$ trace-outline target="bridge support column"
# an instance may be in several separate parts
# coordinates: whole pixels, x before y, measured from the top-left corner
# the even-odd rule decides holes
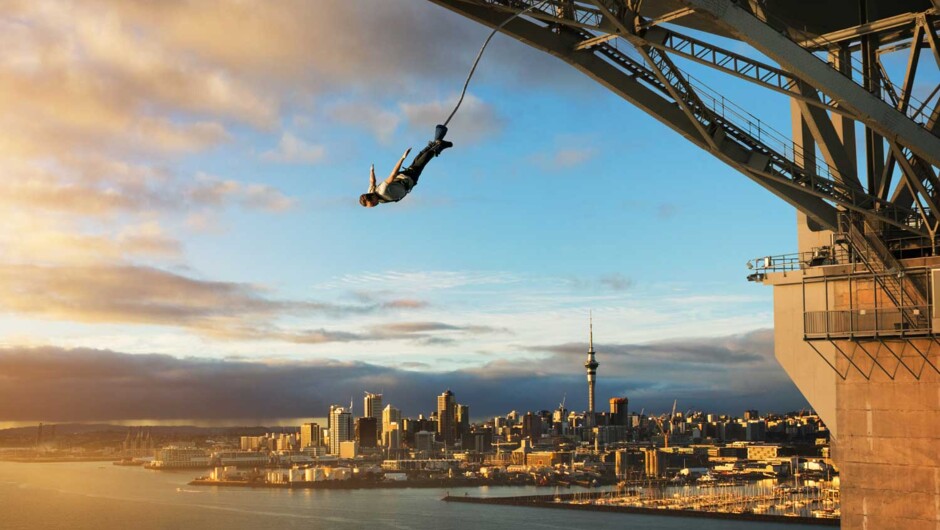
[[[930,338],[902,340],[896,338],[819,341],[805,342],[803,311],[817,303],[803,286],[804,275],[822,275],[821,267],[771,274],[766,279],[774,288],[776,358],[832,432],[832,459],[840,472],[842,528],[846,530],[937,530],[940,526],[940,371],[940,342]],[[839,291],[833,287],[829,296],[834,296]]]

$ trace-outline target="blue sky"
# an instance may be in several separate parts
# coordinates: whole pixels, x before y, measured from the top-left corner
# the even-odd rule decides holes
[[[771,356],[772,328],[772,289],[745,282],[747,259],[796,250],[794,209],[566,65],[502,35],[493,39],[448,136],[456,146],[431,162],[413,193],[400,203],[363,210],[356,199],[366,189],[370,162],[383,179],[406,146],[420,150],[449,110],[487,30],[425,1],[286,2],[274,11],[265,3],[126,5],[115,2],[18,4],[1,18],[7,58],[0,60],[0,100],[7,137],[0,144],[8,179],[0,187],[0,242],[9,250],[0,260],[0,344],[8,356],[45,348],[80,359],[89,351],[279,365],[371,367],[398,381],[424,376],[434,384],[477,377],[519,377],[519,366],[553,364],[546,377],[574,393],[580,391],[589,311],[593,311],[601,378],[609,378],[608,392],[638,390],[644,378],[657,384],[641,391],[652,407],[668,404],[697,377],[709,380],[698,400],[704,407],[758,394],[727,391],[726,378],[739,378],[778,392],[780,408],[800,408],[802,400]],[[704,81],[783,132],[789,130],[789,108],[784,98],[679,61]],[[726,356],[686,357],[696,343],[709,352],[720,343]],[[743,348],[758,356],[741,366],[732,361]],[[334,398],[321,395],[309,403],[311,410]],[[508,408],[526,396],[506,393]],[[654,348],[657,364],[640,357]],[[430,404],[438,388],[423,389]],[[697,374],[696,367],[725,368]]]

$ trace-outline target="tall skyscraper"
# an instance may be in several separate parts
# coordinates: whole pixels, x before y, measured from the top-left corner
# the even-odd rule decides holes
[[[449,389],[437,397],[438,430],[437,428],[439,439],[444,443],[445,447],[449,447],[453,446],[456,436],[456,401],[453,393]]]
[[[401,446],[401,432],[398,422],[391,422],[385,426],[384,434],[386,439],[385,444],[386,448],[390,450],[398,450]]]
[[[522,436],[525,438],[530,438],[533,442],[537,442],[541,436],[542,432],[542,419],[540,416],[536,415],[531,412],[527,412],[522,419]]]
[[[352,414],[342,407],[333,405],[335,406],[331,406],[330,417],[330,453],[336,455],[340,455],[340,444],[343,442],[353,440],[354,428]]]
[[[377,434],[378,430],[377,426],[378,422],[376,418],[370,417],[359,417],[355,423],[355,438],[359,443],[359,447],[366,448],[373,448],[377,447]]]
[[[301,425],[300,435],[301,445],[300,443],[301,449],[308,447],[318,447],[321,443],[321,431],[320,426],[316,423],[305,423]]]
[[[609,423],[612,425],[617,425],[628,426],[628,398],[624,397],[615,397],[609,399],[610,407],[610,419]]]
[[[584,365],[587,373],[588,391],[589,404],[588,407],[588,420],[593,427],[595,421],[595,385],[596,371],[599,365],[595,358],[595,352],[593,348],[593,320],[591,315],[589,327],[589,347],[587,360]]]
[[[381,440],[383,403],[383,395],[369,392],[365,392],[364,405],[362,417],[372,418],[376,419],[377,430],[376,432],[377,440]]]
[[[463,435],[470,431],[470,420],[469,405],[457,404],[456,407],[456,439],[462,439]]]
[[[382,426],[381,429],[382,437],[381,439],[387,447],[389,442],[385,438],[385,434],[390,428],[390,424],[395,423],[401,424],[401,411],[390,404],[383,409],[381,417]]]

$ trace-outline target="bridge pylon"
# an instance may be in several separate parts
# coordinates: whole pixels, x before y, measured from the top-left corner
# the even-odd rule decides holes
[[[827,2],[761,0],[429,0],[460,15],[493,28],[513,14],[537,6],[504,26],[503,33],[569,64],[797,209],[798,252],[755,260],[750,278],[774,286],[776,358],[832,430],[835,461],[842,473],[842,528],[936,528],[940,513],[940,314],[934,304],[940,294],[940,255],[937,251],[940,222],[940,2],[936,0],[835,0]],[[722,89],[709,86],[692,73],[700,68],[752,84],[758,90],[787,96],[791,118],[789,127],[775,127],[759,117],[762,111],[728,99]],[[783,98],[759,98],[764,107]],[[891,54],[903,54],[904,61],[887,61]],[[732,51],[728,39],[737,41]]]

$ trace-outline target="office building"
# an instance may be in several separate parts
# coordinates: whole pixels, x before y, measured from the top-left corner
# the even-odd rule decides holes
[[[444,443],[445,447],[453,447],[456,437],[456,401],[453,393],[448,389],[437,398],[438,431],[438,439]]]
[[[301,449],[309,447],[316,447],[321,445],[321,431],[320,426],[316,423],[305,423],[301,425],[300,436],[301,443],[300,444]]]
[[[335,406],[331,406],[330,420],[330,453],[334,455],[339,455],[340,451],[340,444],[343,442],[353,440],[354,428],[352,414],[342,407],[333,405]]]

